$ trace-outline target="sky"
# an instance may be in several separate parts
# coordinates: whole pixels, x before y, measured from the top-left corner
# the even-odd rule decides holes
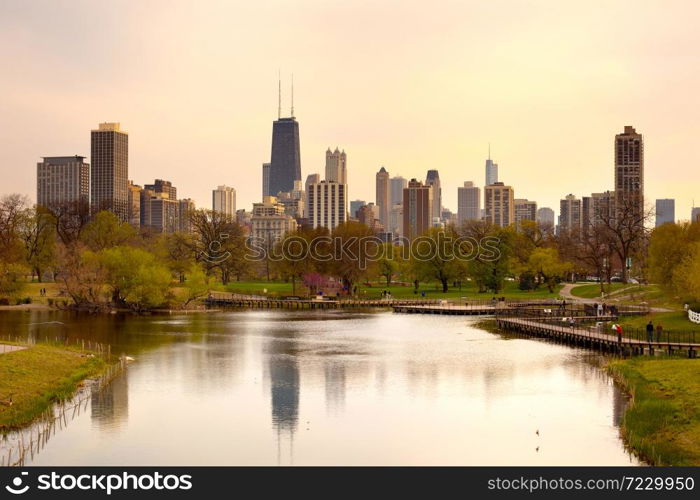
[[[109,2],[70,0],[0,0],[0,195],[15,192],[36,196],[36,163],[42,156],[89,155],[91,130],[101,122],[118,122],[129,134],[129,177],[142,186],[158,177],[172,181],[181,197],[192,197],[199,207],[211,208],[211,190],[222,183],[237,189],[237,208],[248,208],[261,197],[261,164],[270,160],[272,122],[277,116],[278,71],[282,73],[283,115],[289,115],[291,74],[294,79],[295,114],[300,124],[302,176],[324,172],[326,147],[345,149],[348,156],[349,199],[375,200],[374,174],[384,165],[392,176],[424,179],[428,169],[440,170],[444,206],[456,211],[457,187],[468,181],[484,184],[484,164],[490,142],[492,158],[499,164],[499,180],[514,187],[516,198],[526,198],[558,210],[560,199],[570,192],[580,197],[613,188],[613,139],[629,124],[645,137],[645,192],[647,199],[676,198],[676,218],[688,220],[693,200],[700,205],[700,32],[697,28],[700,4],[692,1],[423,1],[353,0],[241,1],[113,0]]]

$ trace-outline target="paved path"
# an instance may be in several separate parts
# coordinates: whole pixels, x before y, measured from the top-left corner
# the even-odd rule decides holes
[[[575,296],[571,293],[572,289],[579,286],[583,286],[591,283],[566,283],[559,292],[561,297],[569,301],[585,304],[597,303],[603,301],[609,301],[619,300],[624,298],[628,298],[628,296],[620,293],[634,287],[634,285],[616,291],[605,299],[597,298],[584,298]],[[661,307],[650,307],[650,311],[655,313],[666,312],[674,312],[670,309]]]
[[[26,347],[22,346],[4,344],[0,344],[0,354],[12,352],[26,349]]]

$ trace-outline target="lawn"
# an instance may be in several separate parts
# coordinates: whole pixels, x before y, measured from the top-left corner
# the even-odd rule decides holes
[[[649,463],[655,465],[700,466],[700,361],[695,359],[653,359],[638,357],[625,360],[615,360],[610,363],[609,369],[615,378],[633,395],[633,402],[623,417],[623,433],[628,444]]]
[[[374,282],[369,285],[365,283],[358,284],[358,298],[380,299],[383,290],[389,290],[394,298],[422,298],[422,292],[425,292],[425,298],[440,299],[458,299],[464,297],[472,299],[490,299],[494,294],[480,293],[469,283],[464,284],[462,289],[450,287],[447,293],[443,293],[437,283],[433,285],[424,283],[420,284],[418,292],[414,293],[414,286],[404,286],[393,284],[388,287],[384,283]],[[217,286],[217,290],[244,294],[278,296],[284,296],[293,295],[291,282],[241,281]],[[558,298],[559,285],[555,288],[555,292],[550,294],[546,287],[533,291],[525,291],[519,290],[517,282],[507,281],[505,289],[497,295],[509,298],[529,299],[548,298]],[[297,282],[296,295],[304,295],[308,292],[301,283]]]
[[[45,345],[35,345],[24,350],[0,354],[0,432],[26,425],[30,423],[55,402],[70,397],[76,390],[80,382],[101,372],[106,363],[99,357],[88,357],[85,353],[69,348]]]
[[[571,289],[571,294],[577,297],[590,299],[599,298],[601,295],[599,283],[595,283],[591,284],[587,284],[576,286]],[[625,283],[617,283],[603,284],[606,291],[606,294],[613,293],[625,288],[635,287],[639,285],[624,284]]]

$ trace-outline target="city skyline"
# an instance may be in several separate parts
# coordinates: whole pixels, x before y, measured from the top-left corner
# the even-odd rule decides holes
[[[212,188],[223,183],[238,189],[240,206],[248,208],[260,199],[261,164],[270,160],[270,123],[277,115],[277,67],[282,69],[282,115],[290,110],[290,72],[295,74],[295,111],[300,127],[302,177],[324,170],[324,150],[339,143],[352,158],[347,178],[352,198],[374,200],[374,186],[368,181],[383,164],[392,175],[422,178],[428,169],[439,169],[445,207],[457,211],[457,189],[464,181],[481,179],[489,143],[500,168],[499,179],[515,188],[515,195],[556,210],[562,197],[570,191],[579,197],[613,188],[613,136],[630,124],[645,135],[646,200],[675,198],[677,218],[687,219],[700,179],[700,155],[693,146],[698,127],[693,120],[700,105],[693,97],[700,76],[694,66],[696,38],[688,9],[664,10],[661,3],[645,5],[620,3],[613,6],[578,6],[577,21],[582,30],[567,31],[567,7],[540,9],[537,4],[504,9],[498,5],[447,4],[427,14],[414,5],[407,4],[395,26],[371,22],[360,46],[338,36],[343,30],[327,27],[324,20],[336,14],[348,25],[366,17],[367,7],[300,3],[301,14],[280,3],[271,15],[274,19],[290,17],[299,23],[287,23],[266,42],[256,40],[249,55],[234,49],[261,27],[268,10],[250,6],[251,24],[232,31],[227,23],[240,7],[215,3],[206,13],[180,3],[166,14],[155,1],[141,7],[82,4],[30,8],[19,2],[4,2],[0,9],[4,48],[0,60],[7,67],[17,67],[0,84],[5,97],[0,127],[5,142],[0,161],[15,174],[3,182],[3,191],[23,193],[34,199],[36,177],[33,166],[44,156],[91,155],[87,130],[102,122],[120,122],[129,133],[129,176],[136,184],[164,176],[202,207],[208,206]],[[484,20],[499,20],[489,28],[491,43],[476,50],[468,47]],[[68,41],[61,34],[85,17],[99,21]],[[214,63],[228,55],[247,68],[243,77]],[[628,30],[620,37],[614,14],[624,12],[630,18]],[[330,56],[344,61],[344,70],[337,75],[325,71]],[[415,32],[415,40],[395,42],[397,30],[410,29]],[[303,31],[314,31],[324,39],[324,47],[311,45]],[[392,11],[394,4],[373,7],[380,15]],[[382,56],[396,59],[390,69],[381,67]],[[25,44],[19,43],[38,31],[44,36]],[[317,16],[304,15],[312,4],[319,10]],[[181,78],[173,83],[171,66]],[[105,45],[114,51],[102,58]],[[521,41],[525,47],[510,51]],[[53,78],[42,77],[48,68]]]

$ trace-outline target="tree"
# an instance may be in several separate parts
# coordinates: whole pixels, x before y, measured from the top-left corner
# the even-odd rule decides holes
[[[186,293],[185,300],[183,307],[187,307],[191,302],[207,295],[210,289],[210,279],[198,264],[192,264],[191,268],[186,272],[187,278],[184,284]]]
[[[461,236],[470,238],[470,240],[477,242],[479,247],[474,257],[468,261],[467,270],[468,275],[474,280],[480,293],[491,292],[497,294],[503,289],[505,279],[511,272],[515,233],[511,228],[501,228],[486,221],[469,221],[460,228]]]
[[[350,294],[354,294],[355,283],[363,276],[374,263],[366,258],[367,242],[378,241],[371,228],[358,222],[348,222],[338,226],[332,233],[334,258],[331,262],[331,268],[336,276],[341,278],[344,288]]]
[[[107,211],[101,211],[96,214],[93,220],[84,227],[81,234],[81,240],[88,248],[94,251],[99,251],[121,245],[125,245],[132,241],[136,235],[135,229],[128,223],[119,220],[118,216],[111,212]]]
[[[71,245],[60,245],[57,249],[57,269],[56,278],[62,285],[62,292],[70,297],[75,307],[83,309],[99,309],[106,307],[108,297],[104,293],[104,286],[106,274],[95,253],[86,249],[79,242]]]
[[[84,228],[90,221],[90,205],[88,200],[82,199],[78,200],[54,204],[50,208],[41,206],[41,210],[49,214],[53,223],[56,235],[64,245],[71,245],[78,241]]]
[[[561,281],[570,266],[560,260],[557,250],[553,248],[535,248],[528,260],[528,268],[536,277],[539,283],[544,283],[547,287],[550,293],[554,293],[554,286]]]
[[[419,276],[425,280],[436,280],[440,282],[443,294],[448,291],[450,281],[461,279],[466,273],[466,263],[454,252],[454,243],[458,236],[452,229],[445,230],[434,228],[421,237],[415,239],[412,243],[412,254],[413,262]]]
[[[390,287],[393,277],[399,272],[399,261],[401,258],[401,251],[391,243],[385,243],[382,248],[382,252],[380,257],[377,262],[377,269],[378,275],[384,278],[386,282],[386,286]]]
[[[25,259],[33,274],[41,283],[44,271],[50,267],[55,263],[55,228],[51,216],[39,206],[35,208],[26,209],[20,228],[20,236],[24,244],[25,255]]]
[[[229,215],[216,211],[200,209],[190,212],[190,223],[195,235],[194,242],[195,258],[204,265],[208,274],[218,271],[223,284],[227,284],[233,275],[239,280],[250,262],[245,260],[246,251],[244,234],[240,225]]]
[[[0,259],[7,264],[13,263],[21,263],[24,259],[24,246],[21,236],[21,230],[26,218],[26,210],[28,206],[28,201],[26,197],[18,194],[10,194],[0,198]]]
[[[166,261],[169,268],[173,274],[177,276],[180,283],[184,283],[187,272],[192,269],[195,262],[195,248],[196,246],[194,238],[191,234],[183,233],[164,234],[162,243]],[[200,271],[202,270],[197,266]]]
[[[683,265],[693,248],[693,243],[700,241],[700,223],[685,223],[683,224],[665,224],[656,228],[652,231],[648,250],[649,272],[651,281],[659,284],[668,290],[675,292],[681,296],[683,284],[678,282],[676,278],[676,269]]]
[[[688,251],[674,271],[673,282],[674,280],[674,288],[680,292],[681,296],[690,302],[700,302],[700,242],[694,242],[688,245]]]

